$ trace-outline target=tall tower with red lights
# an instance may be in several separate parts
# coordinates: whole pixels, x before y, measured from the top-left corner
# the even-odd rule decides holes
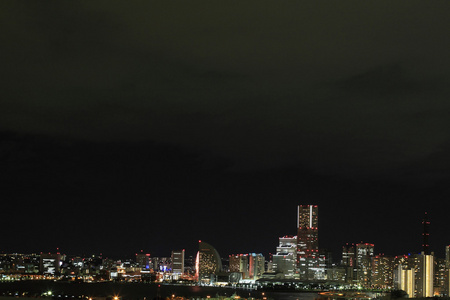
[[[314,274],[312,272],[314,268],[318,268],[319,261],[318,236],[318,205],[299,205],[297,212],[297,264],[297,268],[300,279],[313,279]]]
[[[429,252],[429,231],[430,221],[429,223],[427,212],[425,212],[425,215],[422,221],[423,228],[422,239],[423,237],[422,248],[423,254],[427,255],[431,254]]]

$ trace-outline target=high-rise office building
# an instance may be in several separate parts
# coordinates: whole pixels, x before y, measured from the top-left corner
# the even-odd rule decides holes
[[[279,244],[277,248],[277,253],[288,254],[290,254],[294,256],[295,259],[297,252],[297,236],[282,236],[284,237],[279,237]]]
[[[297,269],[300,279],[306,279],[313,280],[315,272],[319,267],[318,262],[318,205],[299,205],[297,212]]]
[[[282,274],[284,278],[294,278],[296,273],[297,249],[297,236],[284,236],[279,238],[279,245],[277,248],[277,253],[273,255],[273,261],[272,265],[273,269],[276,273]]]
[[[232,254],[234,255],[229,255],[229,272],[234,273],[239,273],[240,271],[240,254],[236,255]]]
[[[171,272],[172,268],[172,262],[170,257],[153,257],[152,262],[152,266],[154,271],[159,272]]]
[[[136,262],[139,267],[146,270],[150,269],[150,254],[146,253],[145,252],[144,254],[142,250],[141,252],[136,254]]]
[[[249,260],[249,269],[248,267],[249,273],[249,279],[257,280],[257,279],[261,278],[261,277],[265,270],[265,260],[264,256],[260,253],[259,254],[253,253],[248,254]]]
[[[318,253],[316,255],[315,267],[312,270],[311,268],[312,278],[316,280],[326,280],[327,278],[326,274],[327,264],[328,263],[329,263],[331,267],[331,256],[329,252],[328,253],[326,249],[319,249]]]
[[[239,254],[235,255],[230,255],[229,258],[229,269],[231,273],[241,273],[241,278],[244,279],[248,279],[249,277],[249,258],[247,254]]]
[[[265,257],[261,254],[251,253],[249,254],[241,254],[233,255],[235,254],[229,256],[229,271],[232,273],[240,273],[240,278],[245,279],[256,280],[260,278],[265,271]]]
[[[54,275],[60,272],[61,259],[61,255],[59,253],[55,254],[48,253],[42,253],[40,257],[40,270],[41,274],[48,275]]]
[[[374,253],[374,244],[368,243],[360,243],[356,245],[356,257],[357,277],[357,282],[363,286],[370,286],[371,282],[372,274],[372,260]]]
[[[356,249],[355,251],[355,246],[356,245],[347,243],[347,244],[343,246],[342,255],[342,265],[347,266],[355,266],[356,262],[355,255]]]
[[[349,284],[352,284],[356,279],[356,249],[354,244],[351,244],[347,243],[347,244],[343,246],[342,255],[342,266],[344,267],[345,271],[345,282]]]
[[[172,263],[172,273],[181,274],[185,273],[184,272],[184,265],[185,255],[185,251],[184,249],[182,250],[176,250],[172,251],[171,257]]]

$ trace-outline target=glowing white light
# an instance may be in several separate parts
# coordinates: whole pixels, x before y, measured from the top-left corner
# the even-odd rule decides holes
[[[312,225],[312,210],[313,208],[311,204],[310,206],[310,224],[309,226],[311,229]]]

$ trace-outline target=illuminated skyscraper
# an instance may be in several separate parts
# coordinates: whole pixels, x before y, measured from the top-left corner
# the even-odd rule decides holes
[[[357,279],[360,284],[364,286],[370,286],[371,282],[372,274],[372,260],[374,253],[374,244],[366,243],[360,243],[356,245],[356,259],[357,275]]]
[[[373,266],[372,279],[372,284],[380,288],[389,288],[393,286],[394,262],[394,258],[386,256],[381,254],[374,257],[372,261]]]
[[[342,256],[342,265],[346,266],[350,266],[354,267],[356,262],[355,261],[355,255],[356,249],[355,251],[355,246],[356,245],[347,243],[344,247],[343,245]]]
[[[229,271],[232,273],[236,273],[240,272],[240,254],[236,255],[232,254],[234,255],[229,255]]]
[[[250,253],[249,256],[249,278],[255,280],[259,279],[261,277],[265,270],[265,260],[264,256],[260,253],[258,254],[254,253]]]
[[[183,249],[184,250],[172,251],[171,257],[172,263],[172,273],[181,274],[185,273],[184,272],[184,266],[185,254],[185,250]]]
[[[400,290],[402,290],[406,292],[409,298],[414,298],[415,296],[415,274],[414,269],[409,268],[404,266],[401,264],[399,264],[394,274],[394,288]]]
[[[235,255],[230,255],[229,258],[229,268],[230,272],[235,273],[241,273],[241,278],[246,279],[249,277],[249,258],[247,254],[239,254]]]
[[[315,269],[319,268],[318,257],[318,205],[298,205],[297,222],[297,269],[301,280],[302,279],[314,279],[314,275]]]
[[[448,270],[446,267],[445,259],[436,257],[434,257],[434,280],[435,294],[437,293],[442,295],[443,294],[447,294],[447,280]]]
[[[432,297],[434,292],[433,288],[434,274],[434,259],[433,255],[427,255],[423,253],[415,256],[416,270],[416,297]]]
[[[342,264],[345,270],[345,282],[349,284],[352,284],[356,278],[355,279],[356,273],[356,251],[355,246],[356,245],[347,243],[343,248],[342,253]]]
[[[218,273],[222,270],[222,266],[221,261],[219,254],[215,248],[205,242],[199,241],[199,250],[197,254],[196,265],[196,273],[198,281],[204,283],[211,283],[215,278]]]

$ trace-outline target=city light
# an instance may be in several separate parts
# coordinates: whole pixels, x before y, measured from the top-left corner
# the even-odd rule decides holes
[[[96,282],[141,282],[170,284],[175,282],[190,285],[222,287],[227,286],[240,287],[250,289],[262,288],[279,284],[283,289],[294,290],[321,291],[326,288],[340,293],[328,292],[320,294],[343,297],[358,295],[344,292],[350,290],[362,291],[358,298],[366,297],[363,291],[374,289],[389,291],[397,289],[404,290],[407,295],[430,297],[444,294],[447,283],[446,277],[449,273],[450,259],[450,245],[445,246],[446,259],[441,259],[432,254],[426,254],[425,250],[418,254],[388,256],[382,253],[375,254],[375,244],[365,241],[357,243],[344,243],[340,261],[331,261],[332,254],[318,247],[318,205],[299,205],[297,211],[298,235],[285,234],[279,237],[279,243],[274,254],[269,254],[268,260],[261,252],[241,253],[228,255],[225,261],[214,246],[199,240],[197,256],[185,257],[185,250],[172,250],[170,257],[152,257],[142,250],[131,259],[114,260],[95,255],[85,257],[67,255],[60,252],[54,253],[42,252],[38,254],[0,254],[0,281],[5,282],[24,280],[43,280],[91,283]],[[47,290],[41,295],[49,297],[54,295],[52,290]],[[264,290],[261,294],[262,299],[268,298]],[[111,299],[120,300],[120,296],[116,294]],[[325,286],[322,282],[330,282],[333,286]],[[428,219],[424,231],[428,231],[429,223]],[[172,293],[170,297],[177,299],[176,294]],[[84,300],[94,300],[91,295]],[[161,285],[157,284],[158,292]]]

